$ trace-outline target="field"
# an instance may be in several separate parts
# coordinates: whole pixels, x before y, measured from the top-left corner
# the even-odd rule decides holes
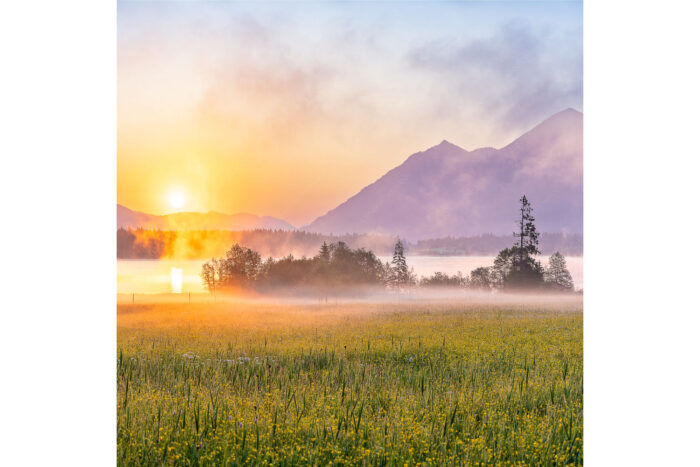
[[[514,304],[492,302],[416,301],[405,303],[283,304],[249,302],[119,305],[117,364],[117,456],[119,465],[322,465],[582,465],[583,345],[581,299]]]

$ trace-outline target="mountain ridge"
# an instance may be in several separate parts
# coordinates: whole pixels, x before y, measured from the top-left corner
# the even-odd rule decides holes
[[[401,164],[395,167],[342,203],[302,228],[312,232],[343,234],[355,232],[392,234],[414,240],[452,235],[503,234],[514,230],[518,199],[525,193],[531,201],[540,231],[582,233],[582,133],[583,113],[569,107],[549,117],[502,148],[484,147],[468,151],[446,140],[423,151],[412,154]]]
[[[117,203],[117,228],[133,228],[187,230],[246,230],[263,229],[296,230],[295,226],[282,219],[269,216],[260,216],[249,213],[226,214],[213,211],[209,211],[205,213],[197,212],[181,212],[164,215],[155,215],[132,210]]]

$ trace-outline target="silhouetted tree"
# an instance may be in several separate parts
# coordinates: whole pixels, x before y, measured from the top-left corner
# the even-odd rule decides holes
[[[201,275],[203,283],[210,291],[220,288],[230,288],[234,287],[243,288],[249,287],[256,281],[262,266],[261,256],[258,253],[250,249],[242,247],[236,243],[226,253],[226,257],[219,259],[213,259],[203,265]]]
[[[408,268],[405,257],[403,244],[399,238],[395,244],[392,262],[391,278],[390,281],[392,286],[396,288],[403,288],[412,285],[415,281],[415,277],[411,270]]]
[[[459,272],[452,276],[442,272],[435,272],[431,277],[422,277],[420,281],[420,286],[432,288],[437,287],[447,287],[460,288],[468,286],[468,279]]]
[[[556,290],[565,291],[569,291],[573,290],[574,286],[571,275],[567,268],[565,257],[558,252],[555,252],[549,259],[548,266],[545,271],[545,282],[551,287]]]
[[[247,286],[256,280],[261,264],[261,258],[258,253],[248,248],[242,247],[236,243],[226,252],[226,256],[224,260],[224,284],[234,286]]]
[[[500,289],[504,288],[513,270],[515,262],[518,260],[519,254],[518,248],[514,246],[515,247],[508,248],[501,250],[494,260],[494,264],[490,271],[491,275],[491,284],[493,288]]]
[[[221,289],[246,289],[263,291],[275,291],[275,289],[287,288],[296,293],[312,292],[325,295],[331,292],[348,292],[355,286],[384,286],[386,278],[386,268],[372,252],[362,248],[354,250],[342,242],[323,245],[314,258],[295,258],[291,255],[275,261],[272,257],[262,262],[258,252],[234,244],[224,258],[215,259],[203,265],[201,274],[203,283],[210,291]]]
[[[521,206],[520,208],[519,231],[513,234],[519,238],[519,242],[514,246],[519,246],[519,261],[522,262],[525,255],[535,255],[540,254],[538,247],[539,243],[538,239],[539,235],[536,230],[534,223],[535,220],[532,214],[532,206],[524,194],[520,200]]]
[[[471,272],[470,277],[469,283],[469,287],[476,290],[491,290],[491,268],[487,267],[478,267]]]
[[[534,257],[536,255],[540,253],[538,246],[538,239],[539,235],[536,230],[532,213],[532,207],[524,194],[520,200],[520,217],[518,221],[519,231],[513,234],[519,239],[514,246],[517,251],[511,251],[509,254],[515,253],[514,260],[511,271],[505,278],[504,288],[522,289],[525,288],[535,288],[540,287],[543,283],[543,276],[544,272],[542,266]]]
[[[203,284],[207,289],[210,293],[214,291],[215,287],[216,280],[214,267],[212,263],[208,262],[203,264],[202,269],[201,276]]]
[[[391,264],[388,261],[383,264],[382,270],[383,268],[383,274],[384,280],[383,282],[384,286],[391,288],[393,285],[393,269]]]
[[[327,243],[324,241],[319,251],[319,258],[325,261],[329,261],[330,259],[330,249]]]

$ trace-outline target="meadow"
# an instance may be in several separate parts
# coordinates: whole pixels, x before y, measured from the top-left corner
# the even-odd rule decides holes
[[[229,301],[222,303],[119,304],[117,308],[117,457],[119,465],[545,465],[579,465],[583,463],[583,322],[581,297],[564,299],[519,301],[457,300],[324,304]]]

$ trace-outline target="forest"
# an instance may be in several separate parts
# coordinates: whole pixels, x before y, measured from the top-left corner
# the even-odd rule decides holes
[[[203,230],[181,231],[169,231],[138,229],[118,229],[117,234],[117,259],[202,259],[221,256],[235,243],[258,252],[264,257],[282,258],[290,254],[300,257],[313,257],[323,242],[330,244],[342,242],[352,249],[364,248],[382,256],[387,256],[393,253],[396,237],[387,235],[365,234],[326,235],[301,231],[269,230],[265,229],[241,231]],[[442,256],[483,256],[492,255],[512,245],[512,236],[485,234],[471,237],[449,237],[411,242],[401,239],[407,255]],[[539,238],[542,254],[551,254],[557,251],[566,256],[580,256],[583,252],[583,240],[580,234],[542,233]]]
[[[283,289],[293,290],[298,293],[304,290],[340,293],[357,292],[358,289],[367,288],[407,291],[417,288],[460,288],[484,291],[498,290],[511,291],[548,291],[571,292],[575,288],[563,254],[557,251],[550,256],[547,266],[543,267],[537,257],[541,252],[539,248],[539,234],[536,229],[531,205],[524,195],[520,200],[519,230],[513,234],[517,240],[512,246],[503,249],[496,255],[492,266],[475,268],[468,276],[460,274],[451,275],[438,271],[431,276],[418,278],[407,265],[404,246],[401,239],[396,240],[391,263],[382,263],[373,251],[363,248],[352,249],[343,241],[331,243],[323,242],[315,256],[296,258],[291,254],[278,260],[270,257],[264,261],[259,252],[235,243],[223,257],[206,262],[203,266],[201,275],[203,283],[210,292],[224,290],[270,292]]]

